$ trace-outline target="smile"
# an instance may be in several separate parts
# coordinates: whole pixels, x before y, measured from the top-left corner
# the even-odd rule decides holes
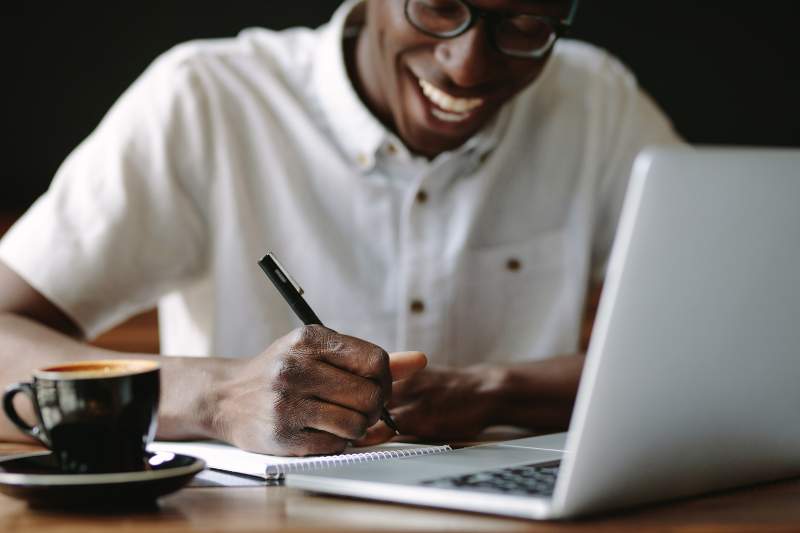
[[[429,82],[422,79],[418,79],[422,92],[429,101],[433,103],[436,107],[431,109],[434,116],[441,120],[449,122],[459,122],[464,120],[470,116],[471,112],[483,105],[484,100],[480,98],[461,98],[455,97],[446,93]]]

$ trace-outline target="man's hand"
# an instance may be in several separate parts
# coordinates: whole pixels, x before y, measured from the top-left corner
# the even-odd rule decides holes
[[[431,441],[451,441],[469,440],[491,425],[510,425],[537,431],[555,431],[565,429],[569,421],[584,361],[583,354],[572,354],[533,362],[502,365],[479,365],[461,369],[431,367],[414,374],[409,379],[395,382],[389,408],[402,433]],[[368,430],[367,435],[355,444],[372,445],[387,440],[393,436],[391,431],[380,422]]]
[[[231,377],[218,387],[216,408],[212,407],[214,432],[217,436],[241,448],[257,452],[284,455],[324,454],[341,452],[349,442],[363,438],[367,429],[378,421],[381,409],[392,394],[391,382],[394,373],[396,379],[407,377],[426,365],[425,356],[418,352],[402,353],[396,368],[390,368],[390,357],[383,349],[366,341],[337,333],[322,326],[304,326],[275,341],[265,352],[255,358],[234,364]]]
[[[497,386],[490,373],[482,371],[480,367],[457,369],[432,367],[417,373],[407,380],[395,382],[389,406],[391,413],[401,432],[428,440],[447,441],[465,440],[476,435],[491,423],[494,407],[488,395]],[[380,423],[370,428],[365,438],[358,441],[358,445],[373,445],[393,437],[392,432],[384,424]]]

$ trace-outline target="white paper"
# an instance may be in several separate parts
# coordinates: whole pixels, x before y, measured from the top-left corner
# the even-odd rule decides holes
[[[317,463],[328,458],[355,462],[360,459],[367,458],[370,453],[425,448],[439,448],[435,446],[393,442],[370,447],[352,447],[347,449],[345,453],[336,455],[305,457],[289,457],[261,454],[244,451],[230,445],[216,441],[155,441],[148,446],[148,450],[152,452],[166,452],[193,456],[203,459],[209,468],[266,478],[267,466],[307,463]]]

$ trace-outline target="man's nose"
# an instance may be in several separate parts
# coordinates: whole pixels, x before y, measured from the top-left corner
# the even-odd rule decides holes
[[[476,25],[460,36],[440,42],[435,49],[435,57],[445,72],[456,85],[464,87],[475,87],[491,81],[499,63],[495,53],[489,42],[484,21],[479,21]]]

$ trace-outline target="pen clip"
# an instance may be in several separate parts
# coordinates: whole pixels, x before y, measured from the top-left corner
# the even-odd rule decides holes
[[[275,264],[277,268],[275,272],[282,281],[287,281],[292,285],[299,295],[302,295],[304,291],[295,280],[291,277],[283,266],[272,252],[267,252],[266,256],[270,257]]]

